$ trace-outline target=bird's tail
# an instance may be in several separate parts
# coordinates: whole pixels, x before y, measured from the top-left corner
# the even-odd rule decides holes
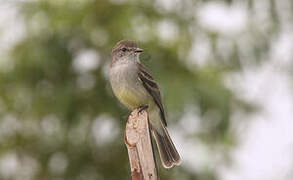
[[[155,129],[157,128],[152,128],[152,133],[155,139],[158,149],[160,157],[162,163],[165,168],[170,168],[174,166],[175,165],[180,165],[181,163],[181,158],[174,145],[170,137],[166,128],[162,123],[161,128],[159,131]]]

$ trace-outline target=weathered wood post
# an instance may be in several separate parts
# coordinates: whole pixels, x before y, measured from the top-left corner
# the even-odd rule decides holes
[[[148,118],[147,112],[145,110],[139,111],[139,109],[134,109],[129,116],[126,126],[125,134],[125,138],[124,140],[128,150],[129,159],[131,168],[131,174],[132,180],[158,180],[158,176],[155,162],[153,152],[149,127]]]

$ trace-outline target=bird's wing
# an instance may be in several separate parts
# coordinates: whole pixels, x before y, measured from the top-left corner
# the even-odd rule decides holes
[[[157,106],[159,107],[160,111],[161,118],[163,122],[164,125],[167,126],[167,124],[165,116],[164,109],[162,104],[160,91],[158,86],[154,79],[148,71],[145,66],[140,63],[138,63],[139,72],[138,73],[139,79],[141,80],[143,85],[147,91],[153,98]]]

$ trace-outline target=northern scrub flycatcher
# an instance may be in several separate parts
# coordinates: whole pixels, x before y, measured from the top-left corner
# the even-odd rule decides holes
[[[170,168],[181,163],[181,159],[171,139],[167,130],[167,125],[163,106],[162,104],[160,91],[158,86],[154,79],[143,64],[140,64],[139,55],[143,50],[139,48],[135,42],[127,40],[122,40],[115,45],[112,51],[112,60],[110,70],[110,82],[114,93],[121,103],[126,106],[130,110],[132,110],[139,107],[148,106],[147,110],[151,131],[156,142],[162,163],[165,168]]]

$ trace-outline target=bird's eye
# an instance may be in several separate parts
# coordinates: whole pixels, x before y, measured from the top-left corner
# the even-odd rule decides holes
[[[124,53],[127,49],[125,47],[121,49]]]

